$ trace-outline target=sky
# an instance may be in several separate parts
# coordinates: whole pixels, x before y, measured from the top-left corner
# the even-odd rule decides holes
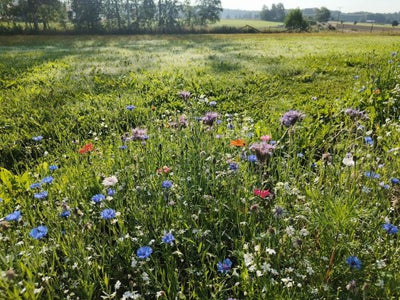
[[[262,6],[266,4],[269,8],[274,3],[282,3],[286,9],[295,8],[299,7],[300,8],[326,7],[331,10],[339,10],[343,12],[354,12],[363,11],[381,13],[400,12],[400,0],[319,0],[303,0],[299,1],[291,0],[221,0],[223,9],[224,8],[250,10],[261,10]]]

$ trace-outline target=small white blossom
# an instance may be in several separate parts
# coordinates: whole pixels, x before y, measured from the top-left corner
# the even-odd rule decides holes
[[[108,177],[103,180],[102,184],[106,187],[114,186],[114,185],[119,182],[118,181],[117,177],[113,175],[113,176]]]

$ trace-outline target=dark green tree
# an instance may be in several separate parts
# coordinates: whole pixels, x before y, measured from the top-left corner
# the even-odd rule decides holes
[[[280,22],[284,21],[286,13],[285,14],[285,9],[283,4],[281,3],[277,3],[279,4],[272,4],[271,11],[272,21]]]
[[[303,31],[307,30],[309,27],[308,21],[304,20],[302,13],[300,9],[292,9],[286,17],[284,22],[285,26],[288,30]]]
[[[100,20],[101,20],[100,15],[102,11],[102,4],[101,0],[72,0],[72,5],[71,5],[74,15],[72,20],[76,28],[80,30],[96,31],[102,27]]]
[[[197,12],[198,23],[203,26],[208,24],[209,23],[214,23],[220,20],[220,14],[222,11],[221,1],[219,0],[198,0],[197,5]]]
[[[321,7],[321,8],[315,10],[315,20],[319,22],[328,22],[331,16],[331,14],[330,10],[325,7]]]
[[[400,23],[396,20],[394,20],[393,22],[392,20],[392,25],[393,27],[397,27],[399,24]]]
[[[140,19],[142,27],[147,28],[151,28],[151,27],[154,22],[154,21],[156,14],[156,6],[153,0],[143,0],[142,4],[141,5],[140,15]]]

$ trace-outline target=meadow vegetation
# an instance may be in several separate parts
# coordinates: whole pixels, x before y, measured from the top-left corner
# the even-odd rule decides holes
[[[399,183],[400,127],[399,118],[400,82],[399,39],[394,36],[330,34],[122,36],[24,36],[0,37],[0,299],[287,299],[397,299],[400,295],[400,264],[398,228],[400,221],[400,188]]]

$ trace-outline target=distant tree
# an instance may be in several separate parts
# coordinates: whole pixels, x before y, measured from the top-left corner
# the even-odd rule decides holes
[[[285,9],[282,3],[277,3],[279,4],[272,4],[272,5],[271,9],[268,9],[268,6],[263,6],[261,11],[260,14],[260,19],[268,21],[273,21],[280,22],[284,21],[286,13],[285,14]]]
[[[182,7],[182,11],[183,19],[182,21],[184,26],[189,27],[193,26],[195,21],[195,8],[191,5],[191,1],[189,0],[185,0],[183,3]],[[229,15],[226,17],[229,18]]]
[[[72,0],[72,4],[71,6],[74,13],[73,23],[77,29],[84,29],[89,31],[93,31],[101,28],[100,15],[102,9],[102,5],[101,0]]]
[[[11,20],[13,16],[12,12],[13,2],[12,0],[0,0],[0,21],[7,21],[7,22]]]
[[[315,20],[319,22],[328,22],[331,16],[331,14],[330,10],[325,7],[321,7],[319,10],[318,7],[315,11]]]
[[[396,20],[394,20],[393,22],[392,20],[392,25],[393,27],[397,27],[399,24],[400,23]]]
[[[151,27],[152,24],[156,14],[156,6],[153,0],[143,0],[140,11],[140,20],[142,24],[143,27],[147,28]]]
[[[219,0],[198,0],[197,3],[197,11],[198,23],[203,26],[209,23],[215,23],[220,20],[220,14],[222,11],[221,1]]]
[[[292,9],[286,17],[284,23],[286,28],[290,30],[294,30],[303,31],[307,30],[309,27],[308,21],[304,20],[302,13],[300,9]]]
[[[281,3],[277,3],[279,4],[272,4],[271,11],[273,20],[272,18],[272,22],[273,21],[281,22],[284,21],[286,13],[285,14],[285,9],[283,4]]]

